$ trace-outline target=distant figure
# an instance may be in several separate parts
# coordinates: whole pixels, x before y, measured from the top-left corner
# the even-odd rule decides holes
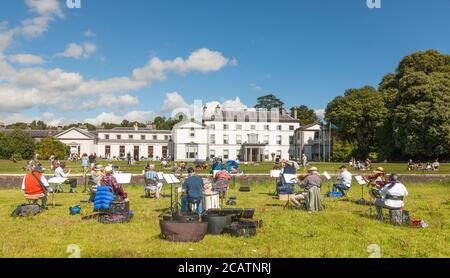
[[[84,153],[81,158],[81,166],[83,170],[83,173],[86,174],[87,172],[87,170],[89,166],[89,159],[87,154],[85,153]]]
[[[428,172],[431,172],[432,170],[432,166],[430,162],[427,162],[425,170]]]
[[[439,171],[440,164],[437,158],[433,163],[432,165],[433,169],[433,171]]]
[[[410,159],[407,165],[407,170],[409,171],[413,171],[415,167],[415,164],[412,159]]]
[[[132,157],[130,152],[128,152],[126,157],[127,159],[127,163],[128,165],[132,165]]]
[[[306,168],[308,163],[307,157],[304,153],[302,156],[302,164],[303,168]]]

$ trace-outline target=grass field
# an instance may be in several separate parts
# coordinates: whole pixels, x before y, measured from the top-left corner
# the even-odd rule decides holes
[[[21,219],[13,219],[8,215],[24,200],[20,190],[0,190],[0,257],[68,257],[67,246],[75,243],[81,248],[81,257],[179,257],[183,258],[200,257],[244,257],[248,258],[289,257],[368,257],[367,247],[372,244],[380,245],[382,257],[450,257],[450,184],[413,184],[407,185],[410,195],[406,201],[408,209],[414,218],[424,219],[430,226],[425,229],[416,229],[405,227],[396,227],[386,223],[378,222],[369,216],[375,212],[371,207],[357,205],[351,202],[360,198],[360,189],[355,185],[349,193],[349,201],[324,198],[326,211],[312,214],[298,210],[283,209],[284,202],[280,202],[268,194],[273,191],[273,184],[254,185],[250,193],[242,193],[232,188],[230,194],[238,197],[238,207],[256,208],[255,218],[264,220],[264,227],[257,230],[257,236],[253,238],[236,238],[226,235],[215,236],[207,235],[201,243],[175,243],[167,242],[159,238],[160,231],[158,217],[162,209],[168,207],[170,198],[165,198],[158,200],[140,198],[142,187],[126,187],[135,216],[131,223],[110,225],[99,224],[96,220],[82,221],[81,217],[92,212],[92,204],[82,204],[82,215],[70,216],[68,207],[80,203],[86,196],[80,193],[75,195],[65,194],[56,195],[57,204],[62,204],[33,218]]]
[[[441,169],[437,172],[423,172],[415,171],[409,172],[406,168],[406,163],[374,163],[373,168],[381,166],[387,171],[407,174],[450,174],[450,163],[441,163]],[[16,163],[6,160],[0,160],[0,174],[23,174],[27,172],[21,169],[27,163],[24,161]],[[253,173],[268,174],[272,167],[272,163],[269,162],[265,162],[254,165],[246,165],[242,163],[241,164],[238,171],[246,173]],[[114,165],[120,166],[121,171],[136,174],[141,174],[147,162],[143,161],[138,162],[134,165],[128,166],[126,161],[114,161]],[[338,169],[343,163],[331,163],[311,162],[309,166],[314,166],[318,167],[320,171],[327,171],[331,174],[338,172]],[[71,168],[73,174],[78,174],[82,173],[81,162],[67,162],[67,168]],[[366,173],[369,171],[355,171],[351,169],[349,170],[353,173]],[[48,161],[43,161],[44,166],[50,169],[50,165]],[[162,170],[159,162],[155,162],[156,168]],[[99,161],[98,163],[105,165],[110,162],[106,161]],[[204,171],[200,173],[209,173],[209,169]],[[166,169],[163,171],[170,172],[170,169]],[[49,169],[46,173],[50,173]]]

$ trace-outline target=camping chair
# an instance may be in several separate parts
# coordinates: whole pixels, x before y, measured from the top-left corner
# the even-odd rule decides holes
[[[153,179],[145,179],[144,193],[143,197],[146,198],[156,198],[156,194],[159,189],[158,188],[158,182]]]

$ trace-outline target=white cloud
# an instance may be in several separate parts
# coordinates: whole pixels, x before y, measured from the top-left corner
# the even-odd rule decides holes
[[[87,38],[92,38],[96,36],[96,34],[91,30],[89,29],[84,32],[84,36],[89,37]]]
[[[63,19],[64,15],[60,6],[60,2],[57,0],[26,0],[25,2],[32,12],[38,13],[38,16],[31,18],[26,19],[22,21],[22,27],[18,31],[26,37],[28,38],[32,38],[40,36],[43,33],[48,31],[50,22],[55,20],[55,16]]]
[[[156,57],[150,59],[147,65],[141,68],[138,68],[133,71],[133,77],[138,80],[165,80],[167,71],[173,71],[179,73],[186,73],[192,71],[198,71],[204,73],[219,70],[228,64],[230,60],[222,55],[224,54],[217,51],[212,51],[203,47],[191,53],[187,60],[178,57],[173,60],[169,60],[163,61]]]
[[[185,113],[189,113],[191,116],[196,115],[200,112],[201,113],[205,112],[205,115],[212,115],[218,105],[222,108],[226,108],[228,110],[233,110],[237,111],[249,108],[244,104],[243,104],[239,97],[232,99],[226,100],[222,102],[216,101],[211,101],[203,104],[201,103],[194,103],[190,104],[186,102],[182,96],[177,92],[169,92],[171,93],[166,93],[166,97],[163,104],[161,112],[166,113],[172,113],[172,117],[173,116],[180,112]],[[206,105],[206,109],[204,112],[203,109]]]
[[[29,6],[31,10],[41,15],[56,15],[60,17],[64,16],[60,6],[59,0],[26,0],[25,2],[27,6]]]
[[[255,84],[250,84],[250,88],[251,86],[252,90],[257,91],[261,91],[262,89],[263,88],[259,85]]]
[[[92,101],[88,101],[81,104],[82,105],[78,107],[78,109],[83,110],[88,110],[97,108],[102,107],[106,107],[120,109],[130,106],[139,104],[139,101],[137,97],[127,94],[125,95],[117,96],[105,95],[101,95],[100,98],[96,99]]]
[[[82,45],[74,43],[71,43],[67,45],[65,51],[56,55],[59,57],[73,58],[77,59],[84,58],[88,58],[93,54],[95,53],[97,48],[95,44],[88,42],[86,42]]]
[[[94,125],[99,125],[104,122],[120,124],[124,119],[131,121],[146,122],[151,120],[151,119],[154,115],[154,113],[150,111],[131,111],[123,115],[117,115],[116,113],[110,112],[103,112],[94,118],[88,118],[83,121]]]
[[[1,53],[9,47],[13,41],[14,32],[12,31],[5,31],[7,32],[0,33],[0,53]]]
[[[45,61],[42,57],[30,54],[15,54],[17,55],[12,55],[8,57],[8,59],[10,62],[24,65],[41,64],[45,63]]]
[[[325,115],[325,109],[315,109],[314,111],[318,117],[320,119],[324,119]]]

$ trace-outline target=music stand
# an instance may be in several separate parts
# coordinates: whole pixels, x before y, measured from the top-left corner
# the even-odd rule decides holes
[[[366,200],[365,201],[364,194],[364,187],[367,183],[362,176],[354,176],[355,179],[361,187],[361,199],[357,201],[356,200],[356,204],[361,205],[366,205],[370,204],[370,202]]]
[[[271,178],[275,178],[275,192],[271,195],[277,195],[277,190],[278,180],[279,176],[280,178],[281,170],[270,170],[270,176]]]
[[[180,180],[172,174],[163,174],[163,177],[166,182],[166,183],[170,184],[171,188],[170,199],[171,197],[170,204],[170,210],[172,214],[176,214],[176,210],[174,210],[173,201],[173,185],[176,184],[180,183]],[[178,194],[177,192],[176,197],[178,200]],[[176,201],[178,201],[177,199]],[[178,205],[177,206],[178,208]]]
[[[323,174],[324,177],[326,178],[328,186],[328,192],[331,192],[331,187],[330,180],[331,182],[331,177],[327,171],[324,171]]]
[[[57,188],[67,180],[66,178],[58,177],[53,177],[48,180],[48,182],[50,185],[54,185],[54,187],[52,189],[52,196],[51,201],[53,209],[56,206],[54,198],[55,192]]]

